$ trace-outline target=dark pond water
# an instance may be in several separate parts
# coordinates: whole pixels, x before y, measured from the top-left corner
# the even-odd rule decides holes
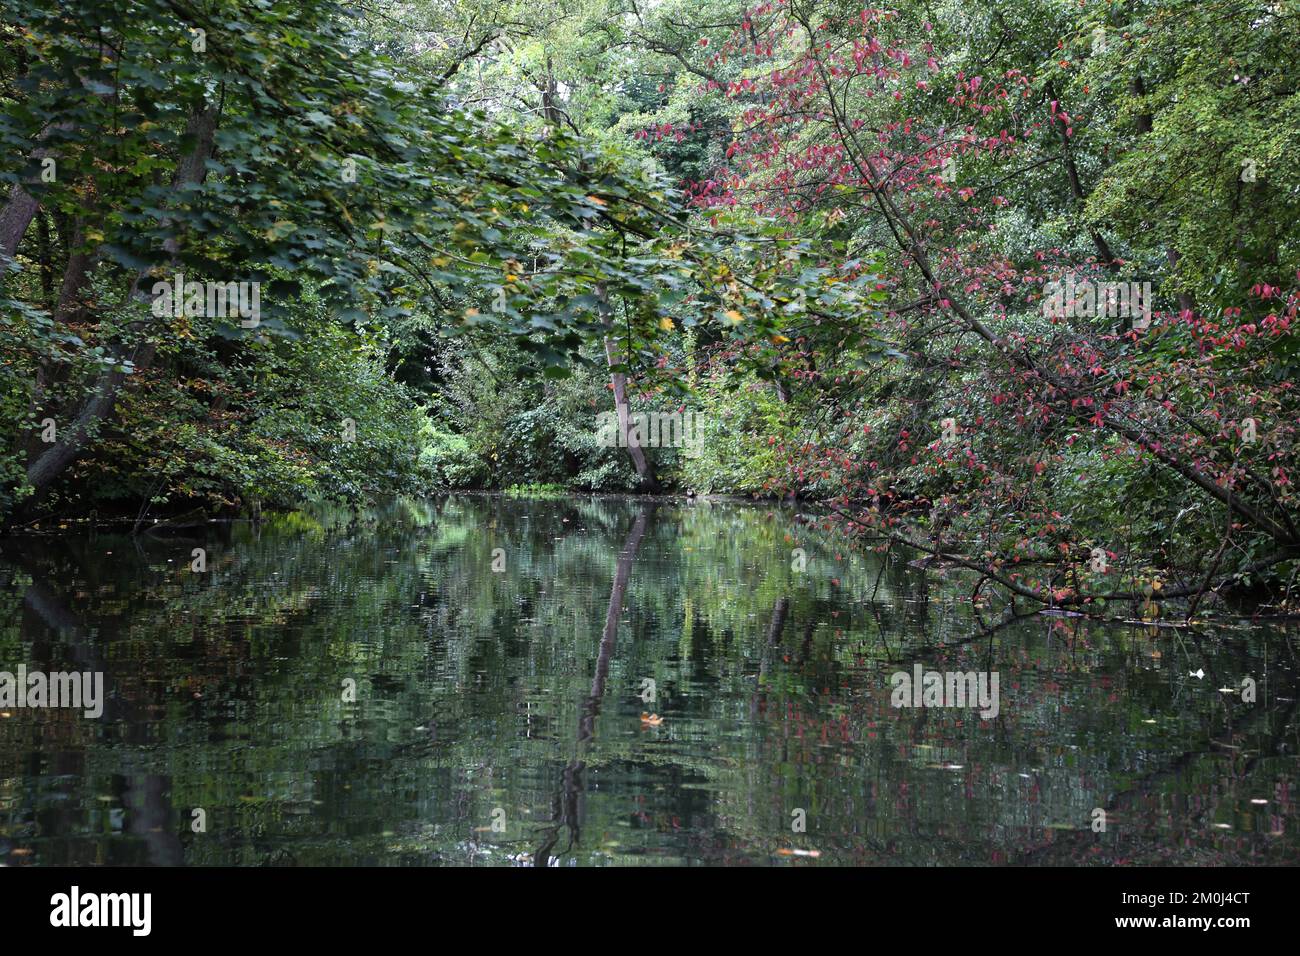
[[[329,510],[155,535],[12,538],[0,543],[0,671],[103,671],[107,701],[99,720],[68,709],[0,708],[0,861],[13,865],[85,864],[654,865],[1293,863],[1300,861],[1296,633],[1226,621],[1189,630],[1094,623],[1035,615],[985,629],[969,599],[970,584],[848,551],[777,510],[739,505],[596,500],[516,501],[466,497],[395,505],[358,516]],[[924,669],[999,675],[998,715],[987,720],[970,707],[892,707],[891,675]],[[977,611],[990,627],[1006,620],[998,607]],[[206,549],[206,570],[191,571],[192,550]],[[1255,702],[1241,700],[1244,679],[1256,681]]]

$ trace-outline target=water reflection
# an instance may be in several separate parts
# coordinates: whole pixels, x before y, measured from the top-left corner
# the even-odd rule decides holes
[[[0,669],[103,670],[109,698],[100,721],[73,712],[9,709],[0,720],[0,857],[10,864],[675,864],[1296,863],[1300,853],[1295,807],[1297,669],[1294,632],[1228,623],[1193,631],[1116,626],[971,607],[968,583],[920,573],[900,561],[854,555],[780,510],[703,502],[649,504],[616,500],[523,501],[458,496],[354,514],[326,509],[247,524],[165,528],[137,538],[108,535],[9,539],[0,544]],[[1001,711],[988,721],[969,709],[892,708],[889,674],[917,663],[941,671],[999,671]],[[190,571],[192,549],[206,549],[206,572]],[[1246,677],[1258,682],[1255,703],[1240,699]]]

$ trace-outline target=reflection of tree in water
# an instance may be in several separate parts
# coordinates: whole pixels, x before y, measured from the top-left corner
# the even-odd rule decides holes
[[[810,807],[809,844],[836,862],[934,863],[1158,858],[1168,833],[1184,841],[1183,859],[1295,858],[1294,808],[1282,797],[1265,811],[1247,805],[1296,765],[1284,738],[1296,728],[1283,634],[1253,630],[1211,632],[1191,653],[1207,672],[1204,682],[1180,680],[1170,634],[1038,618],[979,626],[937,575],[924,587],[903,561],[849,567],[823,542],[768,508],[590,499],[544,502],[457,496],[356,514],[342,511],[270,516],[260,529],[216,525],[207,538],[209,574],[200,580],[186,572],[192,541],[175,537],[105,538],[92,547],[76,537],[0,542],[0,568],[18,566],[0,600],[14,609],[0,625],[5,657],[54,668],[105,666],[110,700],[104,721],[52,723],[32,713],[0,723],[0,777],[20,781],[0,817],[0,836],[28,845],[31,863],[103,858],[114,862],[273,863],[502,862],[504,845],[477,835],[495,806],[542,808],[542,830],[523,834],[539,866],[567,858],[765,861],[789,840],[789,806]],[[953,669],[1000,668],[1013,703],[992,727],[924,711],[899,714],[877,690],[906,661]],[[672,729],[649,737],[615,719],[605,691],[629,674],[656,674]],[[1277,682],[1253,709],[1205,691],[1249,672]],[[1104,836],[1088,830],[1088,809],[1112,802],[1117,821]],[[1230,833],[1210,828],[1243,803],[1248,819]],[[341,678],[357,678],[360,704],[339,704]],[[209,833],[191,834],[188,813],[208,807]],[[808,572],[791,573],[790,548],[808,548]],[[496,547],[506,550],[508,573],[489,572]],[[591,834],[625,834],[593,847]]]
[[[34,661],[37,667],[47,672],[74,669],[78,671],[104,674],[103,721],[120,721],[127,728],[126,743],[139,747],[147,742],[147,724],[141,713],[149,709],[149,702],[132,693],[113,693],[112,689],[121,685],[113,680],[113,668],[105,661],[100,649],[76,616],[48,584],[40,579],[43,570],[28,558],[19,562],[33,580],[24,588],[24,606],[48,628],[59,644],[57,650],[51,643],[45,656]],[[149,864],[174,867],[183,863],[183,850],[177,835],[177,821],[169,798],[170,776],[136,772],[123,775],[124,786],[119,796],[126,810],[125,827],[147,847]]]
[[[619,554],[590,692],[584,702],[577,728],[576,756],[562,771],[560,788],[555,797],[551,826],[544,828],[544,838],[533,857],[534,865],[546,867],[563,827],[568,833],[568,844],[563,852],[567,854],[580,839],[584,762],[581,756],[586,743],[594,738],[596,717],[599,713],[605,690],[605,685],[616,642],[616,637],[632,567],[649,519],[655,510],[653,505],[643,505],[638,512],[628,536]]]

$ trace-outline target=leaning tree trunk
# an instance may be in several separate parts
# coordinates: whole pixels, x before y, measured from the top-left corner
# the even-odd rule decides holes
[[[23,183],[17,183],[11,188],[8,200],[0,210],[0,266],[15,257],[19,246],[39,207],[39,203],[24,187]],[[55,152],[47,146],[37,146],[30,154],[31,161],[39,161],[52,156]],[[46,128],[37,139],[42,142],[55,130],[69,130],[73,125],[68,122],[61,122]]]
[[[625,373],[615,370],[622,363],[618,347],[612,335],[614,329],[605,288],[600,284],[595,291],[603,307],[605,334],[604,343],[608,366],[610,370],[621,443],[626,446],[643,490],[657,490],[658,484],[652,469],[636,435],[630,428],[630,417],[626,391],[627,379]]]
[[[62,430],[62,437],[29,464],[26,479],[35,491],[27,507],[41,500],[57,477],[83,454],[97,424],[111,413],[128,373],[122,371],[120,360],[96,381],[90,396],[83,404],[71,427]],[[193,140],[193,148],[178,164],[172,183],[174,189],[203,182],[207,171],[206,163],[213,153],[218,107],[204,104],[190,116],[185,135]],[[130,356],[118,356],[121,361],[128,359],[135,371],[147,368],[153,359],[155,347],[148,342],[137,347]],[[144,270],[135,277],[131,289],[131,299],[143,303],[151,301],[151,296],[140,288],[150,276],[150,270]],[[178,260],[180,248],[179,240],[174,234],[162,244],[173,264]]]
[[[38,206],[37,200],[28,193],[21,184],[15,184],[11,189],[9,198],[0,212],[0,264],[14,257],[25,233],[36,213]],[[44,150],[37,150],[34,155],[41,154]]]
[[[8,200],[0,210],[0,267],[15,257],[19,246],[39,207],[39,203],[24,187],[20,181],[11,188]],[[63,120],[44,127],[36,137],[36,145],[28,157],[33,163],[56,156],[56,151],[44,144],[54,131],[68,132],[76,128],[72,121]],[[93,47],[93,59],[103,65],[115,63],[116,51],[106,45],[102,34],[98,41],[88,38],[84,41],[88,47]],[[107,102],[115,101],[119,93],[116,88],[108,92],[93,92],[95,96]],[[89,87],[88,79],[82,75],[81,80],[83,86]]]
[[[620,363],[617,348],[612,338],[606,336],[604,343],[608,363],[611,369],[611,379],[620,434],[626,446],[642,488],[646,490],[657,490],[658,484],[644,451],[640,446],[637,436],[630,428],[630,417],[626,391],[626,374],[614,370]]]

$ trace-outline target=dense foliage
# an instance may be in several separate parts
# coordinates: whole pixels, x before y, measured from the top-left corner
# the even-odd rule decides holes
[[[551,0],[544,4],[420,0],[377,8],[251,0],[20,4],[5,0],[0,66],[0,175],[12,191],[0,217],[4,361],[0,508],[11,522],[77,510],[233,509],[444,488],[685,491],[821,497],[866,546],[918,548],[1029,599],[1072,606],[1165,594],[1212,601],[1229,585],[1288,584],[1299,566],[1295,313],[1300,306],[1299,13],[1291,3],[1196,0],[903,2],[883,9],[832,0],[712,1]],[[265,320],[253,328],[205,316],[148,322],[152,279],[178,271],[200,278],[264,280]],[[616,412],[624,439],[638,415],[684,415],[700,427],[689,446],[629,448],[599,440],[600,415]],[[1149,314],[1044,308],[1060,283],[1150,285]]]

